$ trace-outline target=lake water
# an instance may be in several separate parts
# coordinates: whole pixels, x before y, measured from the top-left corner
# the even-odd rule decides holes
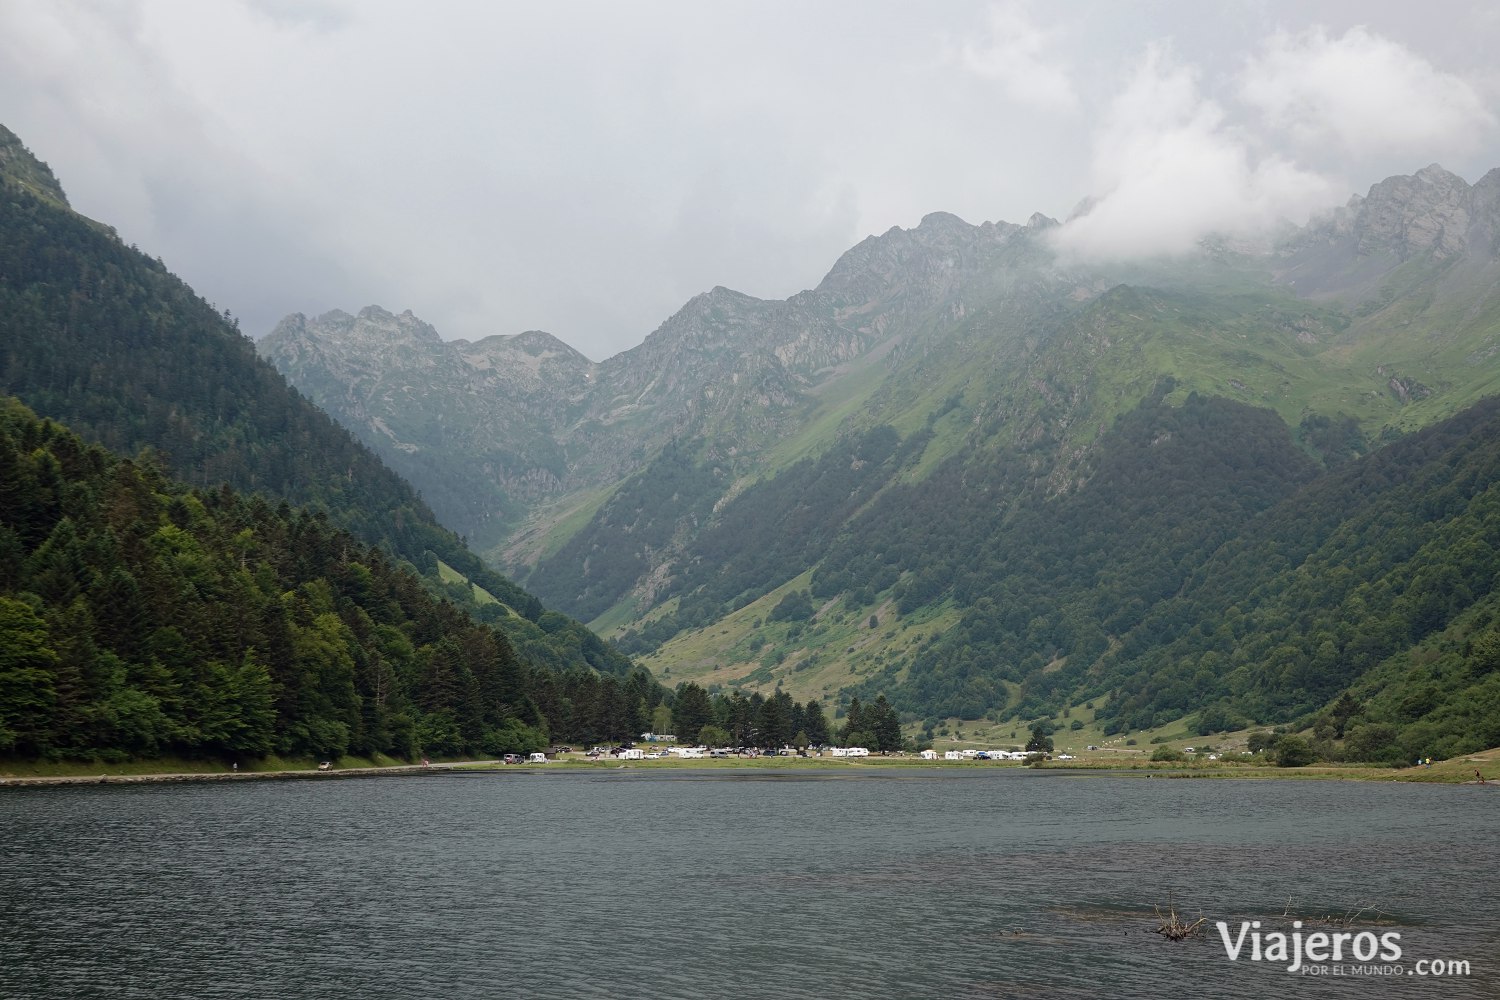
[[[1000,769],[820,772],[658,771],[641,768],[609,772],[545,771],[344,780],[6,790],[0,797],[0,998],[642,998],[1357,997],[1500,997],[1500,921],[1494,843],[1500,792],[1479,788],[1308,781],[1177,780]],[[1228,959],[1218,933],[1173,944],[1152,932],[1170,899],[1181,914],[1292,932],[1287,912],[1312,918],[1374,908],[1349,929],[1399,933],[1400,963],[1324,963],[1324,974],[1287,973],[1284,963]],[[1469,977],[1425,978],[1406,974],[1429,959],[1469,961]]]

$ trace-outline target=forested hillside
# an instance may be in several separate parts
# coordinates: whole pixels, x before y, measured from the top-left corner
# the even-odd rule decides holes
[[[1201,708],[1206,732],[1238,722],[1297,718],[1336,703],[1350,689],[1358,696],[1327,716],[1340,738],[1351,719],[1381,727],[1356,731],[1355,755],[1378,759],[1459,754],[1500,744],[1500,446],[1500,400],[1490,399],[1320,479],[1256,518],[1192,571],[1182,587],[1157,605],[1095,664],[1083,690],[1114,692],[1102,714],[1112,731],[1143,727]]]
[[[556,436],[526,523],[489,552],[555,605],[593,621],[661,677],[848,703],[886,693],[903,706],[905,723],[930,733],[959,720],[1048,722],[1081,705],[1112,737],[1187,719],[1207,733],[1237,722],[1282,725],[1339,717],[1328,740],[1356,725],[1351,754],[1402,754],[1426,740],[1464,741],[1489,730],[1455,707],[1474,694],[1467,670],[1485,658],[1493,553],[1487,550],[1484,408],[1500,386],[1500,169],[1471,184],[1435,165],[1373,185],[1367,194],[1274,239],[1213,237],[1180,256],[1102,263],[1055,252],[1053,220],[973,225],[939,212],[851,247],[816,288],[774,303],[719,289],[694,299],[642,344],[602,364],[553,374],[509,350],[484,355],[484,385],[526,385],[525,425]],[[399,438],[388,427],[473,406],[475,373],[458,376],[368,323],[354,336],[328,323],[268,339],[268,351],[369,439],[438,464],[468,462],[431,436]],[[1450,452],[1451,436],[1473,433],[1473,454]],[[1452,418],[1434,438],[1415,433]],[[1387,469],[1411,470],[1399,486]]]
[[[678,597],[677,609],[637,633],[629,633],[620,640],[624,650],[649,648],[687,628],[699,626],[751,602],[820,559],[844,523],[922,451],[924,434],[903,443],[893,428],[882,426],[841,441],[820,457],[801,460],[773,479],[750,486],[722,505],[710,525],[690,544],[655,598]],[[621,599],[640,572],[642,555],[665,548],[682,520],[709,520],[716,485],[722,491],[723,471],[708,463],[693,464],[682,449],[675,448],[611,499],[609,506],[543,566],[541,578],[594,595],[594,614]],[[653,533],[644,540],[632,518],[642,518]]]
[[[630,670],[630,661],[575,621],[545,611],[540,601],[482,564],[453,533],[439,526],[420,497],[365,447],[289,386],[255,351],[227,313],[222,314],[170,273],[162,263],[124,245],[107,228],[66,209],[61,189],[43,185],[52,175],[28,154],[11,133],[2,133],[0,143],[9,153],[0,166],[0,390],[121,455],[153,449],[175,477],[200,488],[231,487],[323,511],[330,522],[408,562],[436,583],[439,558],[504,603],[485,614],[501,614],[518,647],[529,657],[562,668],[585,664],[620,677]]]
[[[1005,684],[1026,681],[1025,694],[1013,707],[1023,715],[1049,714],[1050,691],[1070,691],[1086,668],[1149,608],[1177,591],[1189,572],[1252,516],[1314,476],[1315,465],[1293,445],[1289,432],[1273,413],[1222,400],[1190,396],[1179,408],[1162,403],[1169,381],[1141,407],[1122,418],[1098,446],[1099,462],[1082,489],[1051,499],[1018,453],[1005,450],[949,462],[921,483],[894,488],[853,521],[812,578],[813,596],[853,595],[864,581],[897,581],[890,593],[903,613],[943,601],[962,611],[955,625],[904,663],[892,664],[876,677],[893,681],[904,673],[901,701],[926,705],[935,716],[978,717],[1009,700]],[[869,536],[890,539],[876,551],[858,543]]]
[[[195,489],[173,482],[151,454],[124,460],[35,415],[12,399],[0,399],[0,753],[27,757],[110,759],[175,755],[241,759],[272,753],[332,757],[348,754],[492,754],[536,750],[552,740],[624,739],[643,730],[666,693],[638,668],[624,678],[601,677],[578,661],[564,673],[529,664],[502,633],[433,596],[412,572],[332,523],[325,514],[222,488]]]

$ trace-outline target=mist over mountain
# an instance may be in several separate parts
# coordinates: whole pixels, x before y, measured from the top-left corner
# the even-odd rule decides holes
[[[442,519],[546,600],[614,633],[664,677],[839,698],[893,690],[929,728],[949,718],[1047,717],[1088,700],[1096,716],[1138,728],[1215,703],[1254,721],[1284,721],[1331,698],[1326,673],[1306,676],[1290,697],[1265,702],[1230,689],[1219,667],[1188,696],[1146,697],[1155,682],[1119,660],[1118,649],[1167,640],[1136,631],[1228,543],[1323,478],[1368,461],[1390,442],[1459,413],[1495,391],[1500,340],[1500,170],[1471,184],[1435,165],[1381,183],[1313,223],[1269,239],[1206,238],[1189,253],[1090,263],[1057,251],[1055,220],[972,225],[944,212],[867,239],[845,253],[816,287],[776,302],[717,288],[689,301],[637,347],[594,364],[542,332],[447,343],[414,317],[379,310],[288,317],[259,347],[290,379],[421,487]],[[811,613],[794,619],[773,612],[803,592]],[[1445,623],[1488,599],[1472,589]],[[1377,664],[1338,674],[1346,685]],[[1224,608],[1200,608],[1202,628]]]
[[[0,751],[32,755],[341,753],[490,752],[495,740],[540,744],[549,732],[589,739],[637,732],[639,700],[664,694],[618,650],[481,563],[431,512],[409,485],[262,360],[234,321],[103,225],[71,212],[55,177],[8,131],[0,130],[0,394],[6,396],[0,446],[0,597],[7,664],[6,696],[0,699]],[[601,696],[609,703],[610,725],[601,730],[589,712]]]

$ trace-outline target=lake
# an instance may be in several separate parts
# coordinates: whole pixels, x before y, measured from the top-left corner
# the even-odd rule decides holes
[[[1014,769],[883,769],[854,765],[848,771],[576,770],[452,773],[368,779],[3,790],[0,800],[0,993],[5,998],[616,998],[1367,997],[1500,996],[1500,922],[1494,844],[1500,792],[1474,787],[1293,780],[1180,780]],[[1285,962],[1229,960],[1213,921],[1261,920],[1260,933],[1291,932],[1293,916],[1342,924],[1359,910],[1346,931],[1399,934],[1400,962],[1325,962],[1288,973]],[[1152,931],[1170,904],[1185,918],[1209,917],[1204,938],[1170,943]],[[1469,976],[1417,977],[1417,961],[1469,961]],[[1344,930],[1319,922],[1301,932]]]

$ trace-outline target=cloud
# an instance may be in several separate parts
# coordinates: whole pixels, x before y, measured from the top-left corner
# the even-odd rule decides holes
[[[1472,147],[1477,134],[1494,127],[1495,119],[1474,87],[1454,74],[1442,72],[1408,48],[1359,26],[1334,39],[1323,27],[1316,27],[1297,35],[1281,33],[1273,37],[1260,56],[1249,59],[1239,79],[1239,97],[1262,115],[1267,123],[1306,147],[1335,142],[1354,155],[1389,152],[1413,153],[1427,159]]]
[[[1023,3],[1011,2],[991,5],[988,13],[989,37],[982,45],[967,43],[962,47],[961,62],[968,70],[984,78],[995,81],[1009,99],[1017,103],[1051,111],[1071,111],[1077,106],[1078,100],[1069,71],[1049,53],[1053,33],[1035,24]]]
[[[1066,256],[1099,259],[1118,259],[1187,252],[1210,233],[1237,233],[1263,229],[1283,218],[1295,218],[1334,199],[1334,186],[1325,178],[1281,156],[1262,152],[1253,137],[1230,123],[1222,106],[1202,94],[1196,71],[1175,61],[1168,47],[1150,45],[1126,85],[1112,101],[1095,136],[1092,156],[1094,195],[1087,210],[1073,218],[1054,234],[1055,247]]]
[[[1062,241],[1081,252],[1119,254],[1187,249],[1204,233],[1291,215],[1337,174],[1327,203],[1341,202],[1358,186],[1439,158],[1470,176],[1500,162],[1500,132],[1472,96],[1413,104],[1463,109],[1477,143],[1466,159],[1439,149],[1358,156],[1327,136],[1328,121],[1343,121],[1367,145],[1386,123],[1340,113],[1295,63],[1327,51],[1406,51],[1348,27],[1361,20],[1477,88],[1492,108],[1500,88],[1490,57],[1496,22],[1479,8],[1445,19],[1340,0],[1350,15],[1320,36],[1303,8],[1082,1],[1060,8],[1026,0],[970,0],[936,5],[840,0],[820,4],[586,0],[560,5],[451,0],[439,16],[403,0],[58,0],[0,3],[0,119],[53,167],[77,210],[106,222],[261,334],[287,313],[378,305],[414,311],[451,338],[545,328],[597,359],[633,345],[691,296],[717,284],[777,299],[811,285],[859,238],[943,209],[973,221],[1062,214],[1084,192],[1096,193],[1095,211],[1065,228]],[[1167,48],[1140,59],[1149,41],[1171,35],[1200,70],[1181,65]],[[1453,82],[1406,52],[1410,78]]]
[[[247,9],[279,26],[288,26],[296,28],[309,27],[319,31],[334,31],[352,23],[352,12],[331,0],[248,0]]]
[[[316,203],[256,158],[258,130],[214,102],[213,83],[194,76],[197,65],[223,65],[222,76],[229,77],[240,46],[255,49],[272,26],[246,17],[246,8],[226,3],[196,12],[139,4],[101,5],[60,0],[44,5],[0,5],[0,93],[31,95],[7,114],[8,123],[41,158],[51,160],[74,209],[116,228],[122,240],[163,261],[210,301],[229,307],[247,323],[246,332],[262,333],[289,309],[265,305],[275,295],[315,304],[351,284],[337,257],[311,249],[304,229]],[[208,18],[217,36],[235,37],[236,46],[209,45],[192,33],[197,15]]]

